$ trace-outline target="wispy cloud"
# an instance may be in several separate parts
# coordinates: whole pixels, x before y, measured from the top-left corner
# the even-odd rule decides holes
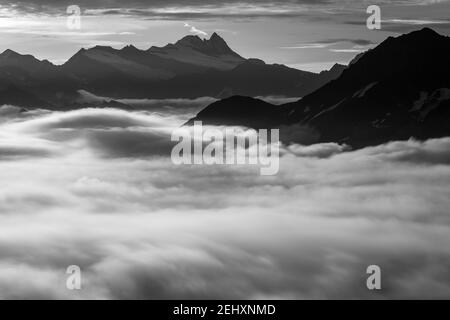
[[[359,53],[364,51],[366,51],[362,49],[350,48],[348,49],[330,49],[331,52],[342,53]]]
[[[293,46],[280,47],[280,49],[318,49],[325,48],[331,46],[331,44],[321,43],[309,43],[305,44]]]
[[[204,36],[208,36],[208,33],[204,31],[198,29],[194,26],[191,25],[187,23],[184,23],[184,27],[189,28],[189,32],[195,34],[195,35]]]
[[[338,39],[328,39],[313,43],[308,43],[292,46],[279,47],[282,49],[321,49],[326,48],[337,45],[343,43],[348,43],[353,44],[356,46],[360,47],[359,49],[375,44],[375,43],[370,40],[362,39],[353,39],[342,38]]]
[[[450,21],[448,20],[426,20],[408,19],[389,19],[385,20],[382,20],[382,23],[402,24],[413,25],[435,25],[446,24],[450,23]]]

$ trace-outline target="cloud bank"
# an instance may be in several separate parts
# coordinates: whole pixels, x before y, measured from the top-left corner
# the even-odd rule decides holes
[[[0,298],[99,299],[126,298],[148,299],[207,298],[259,299],[264,298],[450,298],[450,218],[448,210],[450,206],[450,139],[396,142],[355,151],[333,144],[308,146],[293,145],[283,148],[279,175],[271,177],[259,176],[259,168],[251,166],[174,166],[166,154],[171,130],[180,124],[180,119],[148,112],[132,112],[108,109],[87,109],[63,113],[37,112],[2,118],[0,127]],[[366,289],[366,267],[373,264],[382,267],[382,290],[374,293]],[[82,268],[82,291],[68,291],[65,286],[67,266],[76,264]],[[9,107],[3,113],[14,114]]]

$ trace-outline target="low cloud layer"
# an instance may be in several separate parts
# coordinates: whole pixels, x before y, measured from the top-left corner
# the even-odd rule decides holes
[[[334,144],[283,147],[279,175],[266,177],[259,176],[259,168],[251,166],[173,166],[166,153],[171,130],[180,125],[180,118],[145,112],[131,112],[108,109],[88,109],[63,113],[36,112],[16,114],[5,108],[0,125],[0,292],[0,298],[151,298],[235,298],[450,298],[450,219],[448,211],[450,204],[450,139],[396,142],[356,151]],[[365,269],[373,263],[382,267],[382,290],[378,292],[367,291]],[[78,264],[82,270],[82,291],[70,291],[65,288],[66,267]]]

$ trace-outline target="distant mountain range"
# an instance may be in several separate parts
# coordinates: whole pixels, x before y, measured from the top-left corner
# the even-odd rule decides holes
[[[203,96],[222,98],[234,95],[261,96],[275,95],[293,97],[302,96],[312,92],[340,75],[346,66],[336,64],[330,71],[317,74],[303,71],[276,64],[269,64],[257,59],[247,59],[234,52],[218,34],[214,33],[209,39],[202,39],[197,36],[187,36],[175,43],[162,47],[152,47],[147,50],[140,50],[133,46],[127,46],[121,49],[99,46],[88,49],[82,49],[61,66],[56,66],[46,60],[41,61],[30,55],[22,55],[11,50],[7,50],[0,54],[0,104],[15,104],[25,107],[70,108],[78,106],[79,91],[83,90],[99,96],[104,96],[116,99],[123,98],[195,98]]]
[[[355,58],[339,77],[296,102],[279,106],[275,106],[253,98],[236,96],[213,103],[188,122],[189,125],[195,120],[201,120],[205,124],[240,125],[255,128],[280,128],[280,134],[286,142],[314,143],[319,142],[332,142],[345,143],[357,148],[391,141],[408,139],[412,137],[423,139],[450,135],[450,38],[439,34],[429,28],[425,28],[396,38],[390,37],[375,48]]]

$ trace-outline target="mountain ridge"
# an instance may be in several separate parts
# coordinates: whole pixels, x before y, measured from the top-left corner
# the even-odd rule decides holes
[[[11,50],[5,50],[0,56],[0,88],[6,89],[11,85],[38,98],[40,103],[45,100],[51,109],[65,109],[74,102],[73,98],[79,90],[85,90],[99,96],[109,97],[114,99],[125,98],[150,98],[154,99],[173,98],[195,98],[206,96],[221,98],[237,94],[252,96],[279,96],[296,97],[306,95],[336,77],[346,67],[340,66],[332,72],[317,74],[291,68],[277,64],[267,64],[261,60],[250,58],[244,58],[230,48],[224,39],[214,32],[209,39],[202,39],[198,36],[188,35],[174,43],[161,47],[151,47],[146,50],[139,49],[132,45],[127,45],[119,49],[108,46],[96,46],[80,49],[62,65],[54,65],[46,60],[39,60],[31,55],[22,55]],[[21,99],[11,99],[17,102]]]
[[[331,81],[298,101],[275,107],[278,111],[275,116],[269,110],[269,114],[274,120],[266,124],[267,115],[255,113],[247,126],[254,127],[279,127],[296,125],[310,128],[318,134],[317,142],[332,142],[345,143],[357,148],[395,140],[402,140],[412,138],[424,139],[450,135],[450,80],[449,76],[450,66],[450,38],[440,35],[429,28],[425,28],[396,38],[390,37],[374,48],[362,55],[347,68],[342,73],[337,79]],[[218,107],[230,110],[227,119],[222,125],[234,125],[238,120],[241,126],[246,124],[239,120],[241,112],[232,108],[234,101],[232,97],[224,103],[210,105],[193,119],[202,121],[205,113],[211,118],[213,113],[224,113]],[[290,141],[288,137],[285,142],[303,142],[301,141]],[[267,110],[266,104],[261,110]]]

